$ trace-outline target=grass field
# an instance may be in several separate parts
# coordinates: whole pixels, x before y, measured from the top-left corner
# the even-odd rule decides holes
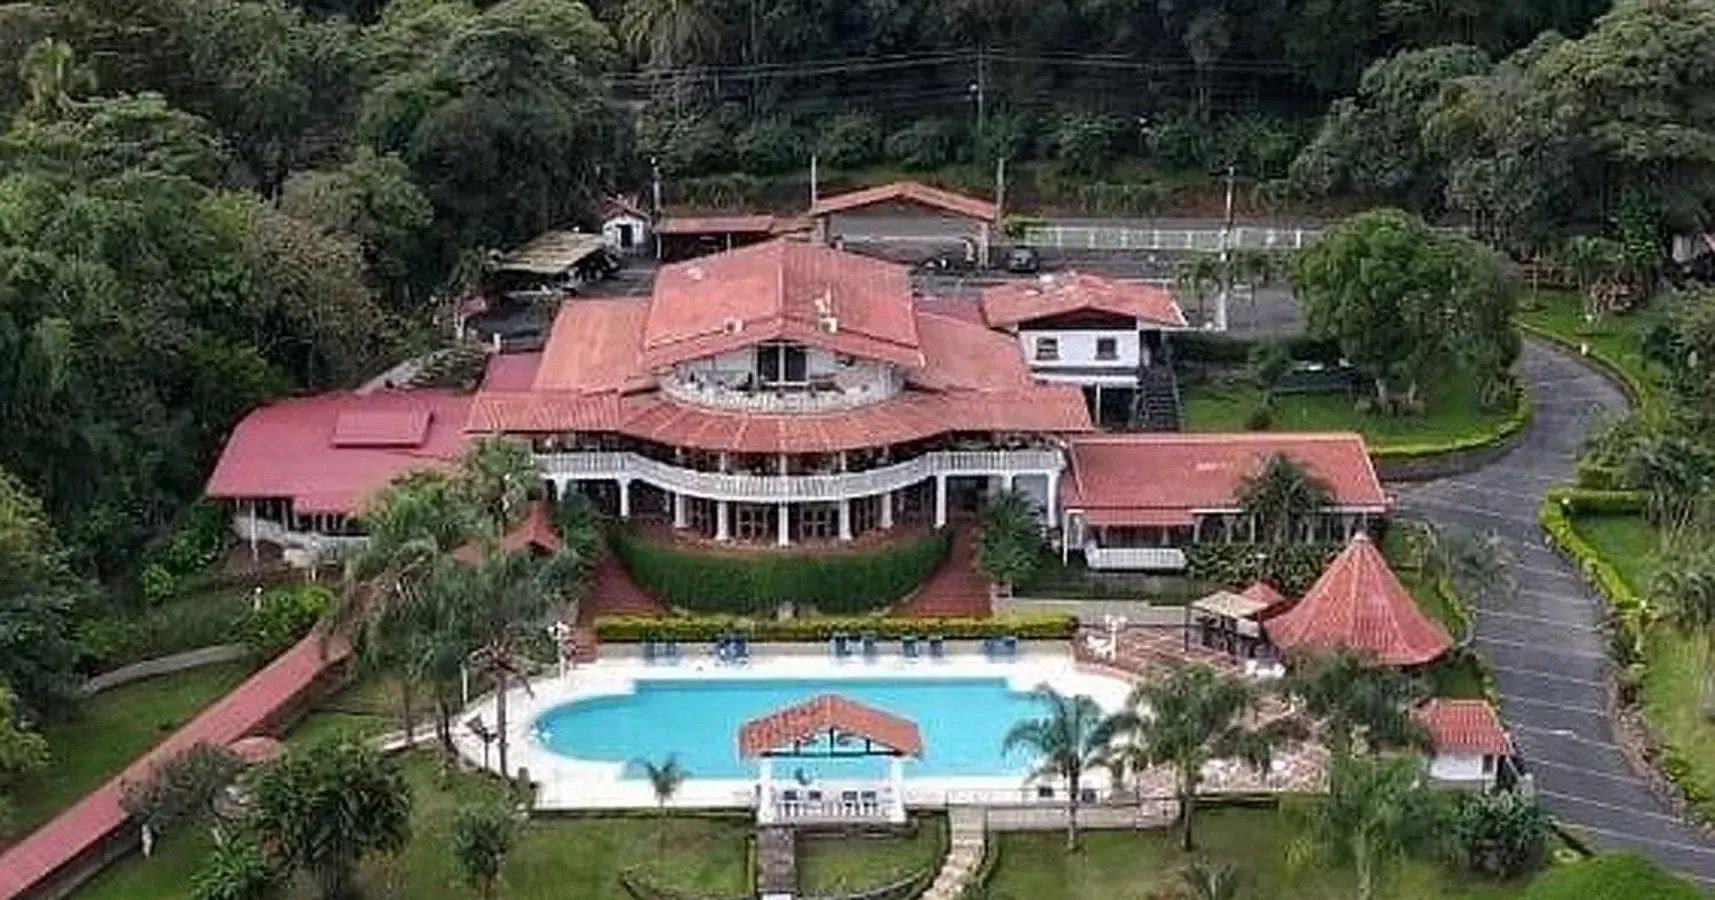
[[[8,837],[22,836],[122,770],[127,764],[241,681],[250,669],[244,664],[234,662],[165,675],[106,691],[87,700],[78,720],[48,726],[44,732],[52,755],[48,770],[20,781],[14,793],[17,814]]]
[[[1603,315],[1590,322],[1585,322],[1582,300],[1571,292],[1550,292],[1535,293],[1524,300],[1517,315],[1518,320],[1576,343],[1586,344],[1645,385],[1652,386],[1657,383],[1657,368],[1644,357],[1642,350],[1644,336],[1655,322],[1655,315],[1648,311]]]
[[[800,891],[809,896],[826,896],[846,893],[891,883],[938,865],[947,824],[942,816],[925,816],[920,819],[916,833],[908,837],[867,838],[842,836],[800,837],[798,844],[798,875]]]
[[[1348,869],[1323,865],[1292,866],[1286,855],[1294,836],[1294,826],[1283,814],[1273,810],[1214,809],[1201,812],[1197,818],[1198,851],[1188,856],[1179,852],[1175,834],[1169,831],[1110,831],[1085,833],[1081,853],[1066,854],[1063,833],[1007,833],[998,835],[999,860],[987,895],[995,900],[1126,900],[1156,897],[1178,897],[1182,867],[1194,859],[1235,865],[1242,874],[1238,900],[1348,900],[1355,895],[1355,879]],[[1395,871],[1378,892],[1376,900],[1506,900],[1524,896],[1523,884],[1495,884],[1451,876],[1437,863],[1410,861]]]
[[[1423,393],[1427,411],[1421,416],[1392,416],[1356,410],[1357,395],[1342,393],[1287,394],[1275,396],[1270,431],[1355,431],[1363,434],[1372,449],[1389,447],[1444,444],[1491,435],[1509,419],[1511,408],[1482,409],[1473,379],[1457,375],[1426,386]],[[1213,432],[1244,431],[1250,413],[1261,404],[1261,393],[1254,383],[1236,372],[1185,388],[1184,398],[1187,427],[1190,431]]]

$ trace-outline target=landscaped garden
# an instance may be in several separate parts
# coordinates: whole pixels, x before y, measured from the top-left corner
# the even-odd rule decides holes
[[[836,833],[820,836],[810,833],[800,836],[797,845],[798,880],[801,893],[806,896],[834,896],[894,883],[939,868],[947,837],[947,819],[937,815],[917,816],[915,830],[908,836],[853,835]]]

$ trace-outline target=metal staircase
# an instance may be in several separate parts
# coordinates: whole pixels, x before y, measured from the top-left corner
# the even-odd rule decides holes
[[[1133,417],[1135,427],[1149,431],[1181,431],[1184,426],[1183,409],[1177,379],[1170,364],[1157,364],[1141,368],[1139,372],[1139,385]]]

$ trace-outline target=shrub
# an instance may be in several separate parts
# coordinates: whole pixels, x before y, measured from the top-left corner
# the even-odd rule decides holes
[[[844,552],[768,552],[739,553],[701,550],[664,543],[624,530],[613,532],[612,549],[641,588],[668,604],[697,611],[754,614],[771,612],[782,601],[815,605],[821,612],[836,614],[876,610],[904,597],[939,567],[950,545],[950,534],[945,531],[895,542],[882,547]]]
[[[170,600],[178,594],[179,580],[167,566],[159,562],[147,564],[139,578],[139,589],[145,602],[151,606],[158,606]]]
[[[757,619],[726,615],[704,615],[674,618],[610,616],[597,619],[597,634],[602,641],[621,642],[650,640],[709,641],[730,633],[744,634],[753,640],[769,642],[818,642],[830,639],[833,635],[871,633],[882,639],[894,639],[908,635],[939,635],[951,639],[972,639],[1008,635],[1029,639],[1061,639],[1073,636],[1077,622],[1071,615],[1046,613],[996,616],[991,618],[893,618],[857,616],[786,619]]]
[[[1456,803],[1453,823],[1461,851],[1472,870],[1499,879],[1513,878],[1535,870],[1541,866],[1546,850],[1550,819],[1535,800],[1518,791],[1495,791],[1460,794]]]
[[[1270,402],[1261,402],[1248,411],[1243,422],[1243,426],[1246,430],[1255,431],[1269,430],[1273,423],[1273,408]]]
[[[824,123],[816,140],[816,148],[822,164],[835,168],[857,168],[873,164],[880,156],[882,143],[881,127],[875,117],[867,113],[851,112],[834,116]]]
[[[1340,549],[1338,544],[1295,544],[1272,548],[1262,544],[1237,543],[1233,544],[1198,544],[1185,548],[1187,563],[1186,575],[1195,580],[1214,583],[1237,589],[1259,580],[1270,581],[1288,595],[1299,596],[1316,580]]]
[[[735,145],[739,166],[748,173],[771,174],[787,170],[806,163],[803,136],[786,121],[778,119],[762,119],[750,123],[737,134]]]
[[[1149,149],[1153,161],[1163,168],[1175,170],[1194,170],[1205,171],[1211,167],[1215,157],[1214,147],[1216,142],[1211,126],[1200,121],[1193,115],[1182,112],[1167,115],[1152,125],[1148,138]]]
[[[1629,853],[1611,853],[1596,856],[1574,864],[1549,870],[1536,878],[1524,894],[1524,900],[1651,900],[1697,900],[1701,895],[1691,883],[1665,871],[1641,856]]]
[[[1124,130],[1124,120],[1113,116],[1080,112],[1063,114],[1053,132],[1053,156],[1067,173],[1086,177],[1103,172],[1116,151],[1120,135]]]
[[[302,584],[296,586],[276,588],[262,594],[257,602],[239,621],[239,631],[242,641],[254,656],[261,659],[272,658],[304,635],[332,605],[334,598],[329,588],[314,584]]]
[[[1128,216],[1149,215],[1159,212],[1170,197],[1170,191],[1159,183],[1147,181],[1125,183],[1094,182],[1076,185],[1077,204],[1087,213]]]
[[[232,508],[223,503],[205,498],[192,503],[180,515],[174,525],[170,541],[162,552],[159,561],[170,573],[181,576],[196,573],[217,563],[231,541]]]
[[[888,136],[886,143],[886,156],[907,169],[928,170],[942,167],[956,161],[958,157],[959,128],[951,121],[940,118],[923,118]]]
[[[679,202],[694,206],[715,208],[722,207],[748,207],[758,205],[766,192],[766,186],[763,181],[755,176],[744,173],[729,174],[683,179],[678,182]]]

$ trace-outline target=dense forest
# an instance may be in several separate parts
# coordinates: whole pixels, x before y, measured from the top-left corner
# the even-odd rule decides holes
[[[1650,265],[1669,230],[1698,224],[1715,188],[1715,123],[1705,102],[1715,78],[1702,63],[1715,39],[1715,0],[1571,0],[1485,3],[1420,0],[879,0],[835,5],[813,0],[390,0],[39,0],[0,7],[0,303],[0,467],[12,477],[0,500],[22,537],[0,554],[53,552],[38,592],[48,605],[123,603],[197,493],[222,437],[244,410],[271,396],[353,383],[433,340],[449,299],[479,271],[488,251],[587,217],[604,194],[640,189],[657,163],[675,180],[778,174],[818,154],[829,169],[891,168],[937,172],[950,164],[1033,160],[1071,181],[1127,181],[1143,166],[1201,177],[1230,162],[1300,198],[1329,194],[1387,201],[1467,221],[1510,246],[1535,247],[1570,224],[1598,234]],[[22,580],[0,587],[0,610],[34,608]],[[0,662],[27,707],[45,700]]]

